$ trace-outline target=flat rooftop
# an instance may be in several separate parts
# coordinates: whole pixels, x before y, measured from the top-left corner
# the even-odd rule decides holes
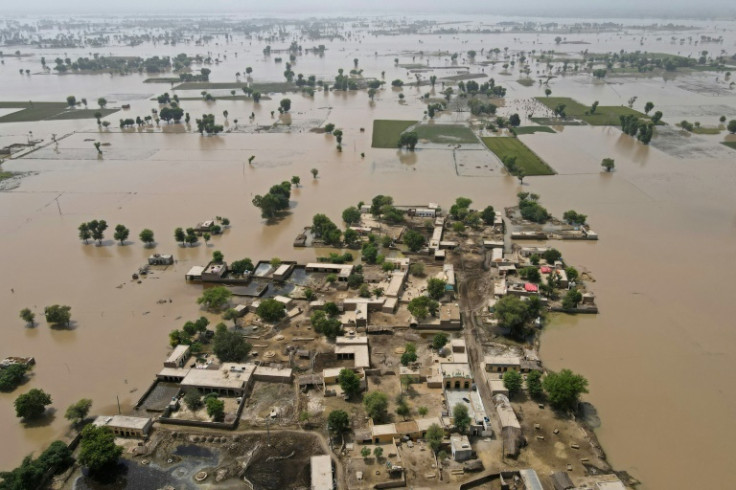
[[[332,462],[329,455],[320,455],[318,456],[312,456],[310,459],[311,484],[310,489],[317,490],[331,490],[334,488],[332,474]]]
[[[453,407],[458,404],[465,405],[468,409],[468,413],[473,423],[477,423],[483,420],[487,415],[479,395],[478,392],[468,389],[446,389],[445,394],[450,415],[452,413]],[[466,398],[470,402],[465,402]]]
[[[94,420],[93,425],[98,426],[105,426],[135,430],[144,430],[151,421],[151,418],[117,415],[113,415],[111,416],[99,416]]]
[[[174,363],[178,362],[181,357],[185,356],[189,352],[190,346],[188,345],[184,345],[180,344],[175,347],[173,351],[167,359],[165,363]]]
[[[467,363],[441,363],[440,367],[443,377],[463,377],[472,378],[472,371]]]
[[[218,370],[206,369],[191,369],[181,383],[182,387],[186,387],[218,389],[241,390],[251,377],[256,367],[255,365],[251,364],[224,363]]]

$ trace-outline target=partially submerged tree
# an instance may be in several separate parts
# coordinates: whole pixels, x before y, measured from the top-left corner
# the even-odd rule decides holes
[[[29,420],[40,418],[45,412],[46,406],[51,405],[52,401],[51,396],[42,390],[34,388],[28,392],[20,395],[16,398],[14,404],[17,417],[22,419]]]
[[[218,310],[227,304],[232,294],[225,286],[215,286],[204,290],[201,296],[197,299],[197,303],[206,307],[207,309]]]
[[[35,315],[29,308],[23,308],[20,312],[19,314],[20,318],[24,320],[28,326],[32,326],[34,325]]]
[[[67,305],[60,305],[57,304],[45,307],[44,312],[46,321],[50,324],[59,325],[70,326],[71,316],[71,307]]]
[[[88,415],[92,405],[92,400],[83,398],[68,407],[65,414],[65,418],[70,421],[74,424],[77,424],[84,420]]]

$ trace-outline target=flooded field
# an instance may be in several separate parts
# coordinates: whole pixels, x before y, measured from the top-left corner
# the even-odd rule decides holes
[[[68,432],[65,407],[82,397],[94,399],[93,413],[116,413],[118,398],[123,410],[133,406],[149,385],[168,352],[168,332],[203,314],[195,301],[202,288],[184,283],[184,274],[220,249],[227,259],[312,261],[316,250],[292,247],[294,237],[320,212],[339,224],[342,209],[381,194],[394,196],[397,204],[437,202],[446,208],[461,194],[479,206],[510,207],[521,190],[539,193],[550,212],[558,217],[569,208],[585,213],[601,239],[597,242],[555,242],[569,262],[591,269],[600,316],[557,317],[542,337],[542,356],[550,369],[569,368],[590,379],[590,401],[603,422],[597,433],[612,465],[644,481],[643,488],[717,488],[736,477],[730,458],[736,451],[736,393],[729,389],[729,369],[736,364],[736,308],[728,281],[736,271],[736,151],[719,144],[726,134],[681,136],[673,124],[685,118],[716,126],[721,115],[736,119],[736,93],[714,72],[645,77],[611,77],[595,82],[589,74],[559,76],[548,82],[555,96],[573,97],[585,104],[621,105],[637,95],[636,110],[651,99],[670,125],[646,147],[615,127],[555,126],[556,133],[523,135],[519,138],[557,172],[557,176],[525,177],[523,186],[506,172],[496,157],[474,145],[418,144],[416,152],[371,148],[373,119],[423,119],[426,105],[420,98],[431,86],[404,86],[402,103],[391,86],[379,90],[371,103],[365,90],[292,95],[292,126],[277,126],[279,93],[255,105],[251,100],[182,100],[182,107],[194,117],[211,111],[221,123],[223,110],[230,112],[223,135],[204,137],[180,125],[120,130],[117,119],[147,114],[159,105],[149,99],[172,89],[169,84],[142,83],[149,75],[61,75],[41,73],[40,58],[87,56],[91,48],[45,49],[6,47],[0,74],[4,100],[63,101],[71,94],[93,101],[105,96],[110,106],[130,105],[130,109],[110,116],[111,127],[101,130],[93,119],[0,124],[0,146],[27,141],[29,132],[45,146],[23,157],[5,161],[2,170],[28,174],[0,195],[0,253],[5,257],[0,292],[0,356],[34,356],[37,362],[29,381],[11,393],[0,393],[0,469],[17,465],[23,457]],[[589,44],[555,44],[555,34],[526,33],[373,35],[362,29],[350,40],[301,41],[306,46],[326,44],[325,56],[309,53],[298,57],[293,70],[332,81],[339,68],[352,69],[354,57],[367,77],[413,80],[404,62],[447,68],[445,77],[465,70],[453,68],[447,53],[508,47],[510,52],[551,50],[574,57],[581,51],[639,50],[695,56],[702,50],[735,52],[736,23],[681,21],[699,26],[691,31],[633,31],[566,35],[566,39]],[[282,82],[284,66],[261,53],[267,43],[284,50],[292,39],[268,42],[236,34],[231,42],[217,38],[208,44],[110,46],[92,51],[140,56],[212,53],[222,61],[210,67],[212,82],[231,82],[250,65],[256,82]],[[518,67],[505,76],[500,65],[472,66],[508,89],[501,115],[519,112],[527,125],[527,108],[544,115],[532,97],[544,96],[544,87],[518,84]],[[302,185],[292,190],[289,214],[278,223],[265,223],[251,199],[296,174]],[[13,399],[33,387],[50,392],[56,410],[41,422],[27,427],[15,418]],[[227,216],[233,226],[206,244],[183,248],[174,241],[174,230],[217,216]],[[178,262],[137,282],[130,277],[152,252],[173,253]],[[111,226],[101,246],[79,242],[77,226],[92,219],[105,219]],[[56,303],[72,305],[71,329],[51,329],[43,319],[43,306]],[[671,39],[703,34],[725,36],[722,45],[672,44]],[[329,121],[345,132],[340,153],[334,136],[309,131]],[[120,222],[131,229],[130,245],[121,246],[112,239],[112,228]],[[144,227],[155,231],[156,248],[144,249],[137,236]],[[468,113],[446,112],[435,119],[442,124],[466,121]],[[25,306],[37,313],[36,327],[27,327],[17,314]],[[599,163],[606,157],[615,158],[616,172],[603,173]],[[178,91],[180,97],[199,97],[198,91]],[[16,48],[31,56],[9,56]],[[103,143],[101,157],[92,144]]]

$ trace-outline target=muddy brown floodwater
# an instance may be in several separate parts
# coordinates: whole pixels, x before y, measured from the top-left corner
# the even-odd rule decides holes
[[[644,481],[644,488],[722,488],[724,482],[736,481],[736,468],[729,462],[736,451],[736,392],[729,389],[730,370],[736,363],[736,307],[730,282],[736,271],[736,153],[718,144],[719,137],[705,136],[692,141],[687,158],[660,139],[647,148],[614,128],[565,127],[557,134],[522,135],[522,140],[559,172],[556,176],[526,178],[523,187],[492,164],[460,177],[450,147],[420,148],[414,155],[370,148],[372,119],[420,119],[425,106],[417,98],[430,88],[405,88],[405,105],[391,89],[382,90],[371,105],[365,93],[292,95],[292,133],[230,133],[215,137],[176,133],[99,131],[92,120],[0,124],[0,144],[23,140],[29,131],[48,141],[50,134],[76,133],[25,157],[2,164],[5,170],[31,173],[14,189],[0,193],[0,252],[4,258],[0,296],[0,355],[34,356],[38,362],[29,381],[13,393],[0,394],[0,468],[11,467],[67,431],[64,409],[82,396],[94,399],[93,413],[110,413],[131,407],[146,389],[167,353],[167,333],[203,313],[194,302],[201,288],[185,284],[183,274],[193,265],[203,264],[214,250],[221,250],[228,261],[241,258],[313,260],[315,251],[291,248],[294,236],[320,211],[339,223],[342,209],[380,193],[394,196],[398,203],[438,202],[447,208],[458,195],[470,197],[479,208],[490,203],[498,209],[513,204],[518,191],[534,191],[557,217],[570,208],[586,214],[601,238],[597,243],[555,242],[569,263],[592,271],[600,316],[557,317],[542,336],[542,356],[550,369],[571,368],[590,379],[590,394],[584,398],[595,405],[603,422],[597,433],[613,465]],[[330,77],[357,56],[369,75],[407,79],[406,69],[394,66],[395,55],[410,63],[408,52],[509,46],[511,51],[553,49],[577,54],[581,46],[554,46],[554,35],[502,34],[490,35],[364,37],[359,44],[329,41],[326,57],[300,56],[297,71]],[[717,87],[716,74],[696,74],[676,79],[614,79],[598,85],[581,75],[552,80],[554,95],[571,96],[586,103],[619,104],[638,94],[638,109],[647,99],[676,121],[697,111],[703,124],[715,124],[720,113],[736,116],[736,95],[695,90],[706,82]],[[62,53],[29,49],[32,58],[8,59],[0,75],[5,99],[63,100],[70,94],[131,104],[132,117],[154,107],[148,98],[170,87],[141,83],[145,76],[18,76],[18,67],[38,67],[41,54],[50,60]],[[264,43],[245,41],[219,46],[104,48],[105,53],[146,55],[228,51],[228,59],[213,69],[213,81],[231,81],[235,72],[250,64],[261,81],[279,80],[283,69],[261,55]],[[255,107],[250,101],[182,102],[191,115],[228,110],[241,126],[270,125],[279,94]],[[291,214],[274,226],[263,223],[251,197],[294,175],[301,176],[302,186],[293,190]],[[229,217],[233,227],[207,245],[181,249],[173,240],[173,230],[217,215]],[[51,392],[56,412],[42,423],[26,427],[15,419],[12,400],[33,387]],[[136,237],[145,226],[156,232],[156,252],[174,254],[178,263],[135,284],[131,276],[151,252]],[[574,36],[590,42],[589,50],[639,49],[640,35],[607,33]],[[509,91],[503,114],[514,112],[544,91],[537,86],[526,87],[487,68]],[[77,241],[77,225],[97,217],[111,224],[102,247]],[[51,330],[42,319],[43,306],[55,303],[72,305],[73,328]],[[650,51],[696,53],[699,47],[671,45],[669,38],[683,33],[651,33],[646,38]],[[342,153],[336,152],[333,136],[307,132],[328,119],[345,132]],[[734,43],[732,23],[700,26],[692,35],[726,33],[726,47]],[[130,245],[113,243],[112,228],[120,222],[131,229]],[[23,307],[31,307],[39,320],[34,328],[25,327],[17,314]],[[599,163],[604,156],[616,159],[616,172],[601,173]],[[99,160],[90,139],[109,144]],[[87,55],[88,49],[69,50],[69,57]],[[467,115],[450,114],[440,120],[465,120]],[[445,57],[423,61],[445,65]],[[319,179],[311,179],[312,167],[319,168]],[[473,157],[464,157],[465,167],[472,167]],[[245,123],[252,110],[256,122]]]

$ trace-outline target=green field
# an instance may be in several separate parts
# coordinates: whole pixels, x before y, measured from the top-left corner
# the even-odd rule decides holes
[[[525,175],[529,176],[538,175],[552,175],[556,172],[542,160],[517,138],[507,137],[486,137],[482,139],[485,145],[502,160],[508,156],[516,156],[516,165],[523,170]]]
[[[65,102],[0,102],[0,109],[9,109],[16,108],[22,110],[0,117],[0,123],[21,122],[32,122],[44,120],[77,119],[93,119],[95,113],[99,111],[105,117],[118,111],[120,109],[69,109]]]
[[[722,129],[721,128],[713,127],[702,127],[704,126],[696,127],[698,126],[694,127],[693,128],[691,132],[695,134],[706,135],[716,135],[721,133]]]
[[[432,143],[436,143],[440,144],[447,143],[456,143],[460,144],[477,143],[478,140],[474,133],[467,126],[452,124],[422,124],[417,126],[416,131],[420,140],[425,139]]]
[[[571,119],[560,119],[552,118],[535,117],[531,118],[532,123],[533,122],[540,125],[557,126],[582,126],[586,125],[584,122]]]
[[[242,82],[223,82],[219,83],[213,82],[183,82],[172,89],[175,90],[196,90],[200,91],[215,90],[240,90],[249,84]],[[297,89],[296,84],[285,82],[274,82],[270,83],[255,83],[249,86],[254,90],[262,93],[279,92],[289,92]]]
[[[528,87],[530,87],[534,85],[534,80],[530,78],[521,78],[523,79],[518,79],[517,82],[518,83],[523,86]]]
[[[372,148],[397,148],[400,134],[411,126],[418,123],[417,121],[395,120],[374,120],[373,123]]]
[[[736,150],[736,141],[725,141],[720,143],[732,149]]]
[[[559,104],[565,104],[565,113],[570,117],[582,120],[591,125],[604,126],[602,125],[615,126],[620,126],[620,116],[633,115],[643,118],[647,118],[646,115],[635,110],[624,106],[598,106],[594,114],[589,114],[590,106],[586,106],[570,98],[562,97],[536,97],[537,100],[552,110]]]
[[[143,83],[179,83],[181,82],[180,78],[176,77],[160,77],[156,78],[149,78],[143,81]]]
[[[539,132],[550,133],[557,133],[553,129],[547,126],[521,126],[513,129],[517,135],[521,135],[532,134]]]

